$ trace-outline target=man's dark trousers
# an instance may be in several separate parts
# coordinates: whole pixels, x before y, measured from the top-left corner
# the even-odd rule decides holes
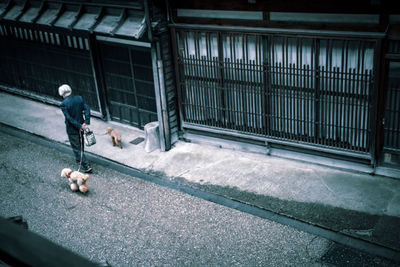
[[[83,132],[81,130],[80,133],[80,137],[79,134],[68,134],[69,141],[73,151],[76,160],[79,164],[81,161],[81,156],[82,158],[82,162],[81,164],[84,169],[87,169],[89,165],[89,163],[84,154]]]

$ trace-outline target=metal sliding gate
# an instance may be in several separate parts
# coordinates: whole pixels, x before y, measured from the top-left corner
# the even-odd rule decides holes
[[[178,80],[183,127],[200,127],[257,137],[323,147],[369,155],[374,120],[371,113],[374,91],[374,69],[376,41],[370,40],[311,37],[297,37],[275,34],[256,34],[176,29],[177,63],[179,67]]]

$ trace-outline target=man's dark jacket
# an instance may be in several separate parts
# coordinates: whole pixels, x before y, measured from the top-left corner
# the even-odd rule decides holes
[[[79,134],[79,132],[83,123],[90,124],[90,107],[86,104],[81,96],[70,95],[63,100],[60,106],[65,117],[65,121],[67,134]]]

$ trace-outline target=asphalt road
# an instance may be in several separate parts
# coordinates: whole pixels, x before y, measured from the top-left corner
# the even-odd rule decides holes
[[[27,221],[30,230],[95,262],[107,262],[112,266],[158,266],[162,265],[179,266],[330,266],[338,265],[357,266],[392,266],[393,264],[383,259],[340,246],[326,239],[283,225],[220,205],[165,187],[94,164],[94,172],[88,181],[89,191],[86,195],[71,192],[66,180],[60,177],[61,170],[66,167],[77,168],[72,156],[47,147],[4,134],[0,132],[0,216],[5,217],[20,215]]]

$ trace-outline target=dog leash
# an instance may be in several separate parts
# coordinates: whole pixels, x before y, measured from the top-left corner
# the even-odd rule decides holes
[[[81,150],[80,161],[79,165],[78,172],[80,171],[82,165],[83,155],[84,145],[82,137],[83,133],[83,131],[81,128],[79,134],[80,142]]]

